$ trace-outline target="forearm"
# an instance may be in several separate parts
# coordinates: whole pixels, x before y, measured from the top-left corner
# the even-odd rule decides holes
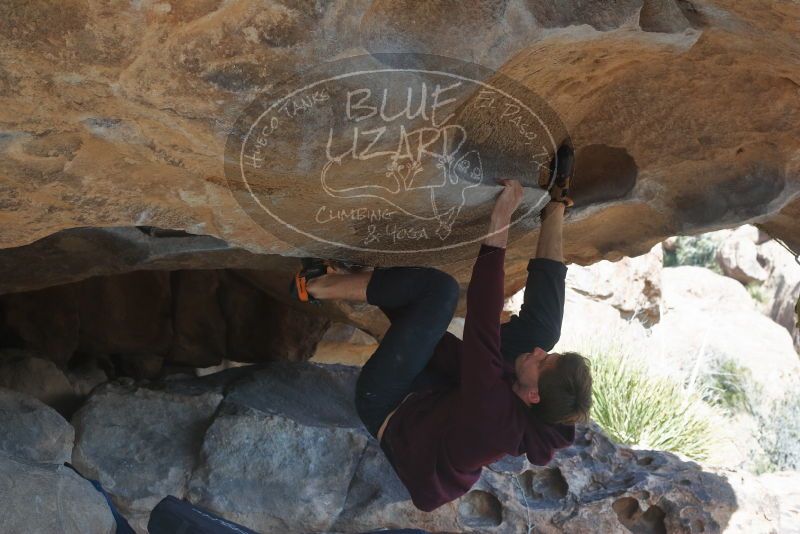
[[[564,212],[564,204],[557,202],[552,202],[545,207],[542,224],[537,245],[536,257],[549,259],[564,263],[563,253],[562,236],[562,232]]]
[[[493,214],[491,218],[487,236],[484,240],[483,244],[505,249],[508,241],[508,229],[510,224],[510,220],[503,216]]]

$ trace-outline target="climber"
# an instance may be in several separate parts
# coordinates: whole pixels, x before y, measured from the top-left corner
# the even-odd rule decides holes
[[[392,322],[379,346],[361,370],[356,385],[356,411],[370,434],[374,436],[419,510],[430,511],[465,494],[479,478],[482,468],[508,455],[526,454],[531,463],[544,466],[551,460],[556,449],[568,446],[575,438],[575,423],[586,420],[591,402],[591,377],[586,359],[575,353],[549,353],[559,338],[563,314],[566,268],[562,254],[562,225],[565,209],[572,205],[568,189],[572,171],[572,148],[566,143],[558,149],[559,169],[551,162],[550,201],[541,212],[542,224],[535,257],[528,262],[528,278],[520,313],[501,326],[499,320],[504,302],[504,260],[510,219],[523,198],[520,182],[505,180],[495,204],[488,231],[475,262],[468,288],[463,340],[447,332],[460,293],[455,278],[437,269],[422,267],[390,267],[355,273],[337,271],[320,260],[307,260],[290,287],[298,300],[310,302],[328,299],[360,300],[378,306]]]

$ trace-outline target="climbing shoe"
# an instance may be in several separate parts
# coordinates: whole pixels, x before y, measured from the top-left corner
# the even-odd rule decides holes
[[[313,304],[320,305],[321,301],[308,293],[307,284],[311,279],[330,273],[329,267],[323,260],[316,258],[302,258],[301,263],[301,268],[296,274],[289,287],[290,294],[295,298],[301,302],[308,302]]]
[[[551,159],[549,176],[540,181],[540,186],[548,190],[551,195],[552,201],[563,203],[568,209],[575,204],[569,194],[569,190],[574,170],[574,150],[569,141],[565,141],[557,150],[555,156]]]

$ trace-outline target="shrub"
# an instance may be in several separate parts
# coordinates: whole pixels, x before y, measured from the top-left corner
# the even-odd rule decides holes
[[[700,396],[689,392],[679,383],[670,378],[648,375],[646,368],[625,354],[611,354],[598,349],[587,354],[592,364],[593,386],[592,418],[616,441],[625,444],[680,453],[697,461],[708,458],[710,429]]]
[[[700,380],[702,384],[702,394],[703,400],[714,406],[719,407],[732,414],[743,411],[752,414],[754,397],[758,394],[749,369],[729,358],[713,360],[704,375]]]
[[[672,250],[664,250],[663,263],[664,267],[670,267],[688,265],[704,267],[716,272],[722,274],[721,268],[717,262],[716,257],[720,244],[712,238],[702,234],[698,236],[678,236]]]
[[[751,297],[757,302],[763,304],[766,300],[766,296],[763,289],[761,284],[757,282],[752,282],[748,284],[747,283],[746,288]]]
[[[763,451],[763,457],[757,465],[757,471],[800,470],[800,393],[796,387],[787,389],[788,393],[781,398],[773,401],[764,409],[759,411],[756,415],[760,441],[760,446]]]

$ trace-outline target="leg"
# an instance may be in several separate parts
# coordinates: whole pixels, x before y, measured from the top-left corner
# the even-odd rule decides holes
[[[375,436],[387,415],[412,391],[412,382],[425,367],[432,356],[435,347],[446,330],[454,312],[458,297],[458,284],[450,275],[434,269],[414,267],[396,267],[375,270],[366,289],[367,302],[381,307],[391,319],[391,324],[378,348],[363,367],[356,384],[356,409],[370,434]]]
[[[330,299],[338,299],[360,301],[366,301],[366,293],[368,285],[373,272],[361,272],[363,273],[343,274],[337,274],[335,273],[323,275],[312,279],[308,282],[308,292],[314,297],[321,300]]]
[[[528,263],[528,277],[525,289],[523,303],[519,315],[512,316],[511,320],[501,326],[501,349],[505,358],[513,362],[519,354],[532,351],[537,346],[549,352],[559,339],[564,307],[566,266],[563,262],[562,234],[564,207],[562,203],[551,203],[546,206],[535,257]]]

